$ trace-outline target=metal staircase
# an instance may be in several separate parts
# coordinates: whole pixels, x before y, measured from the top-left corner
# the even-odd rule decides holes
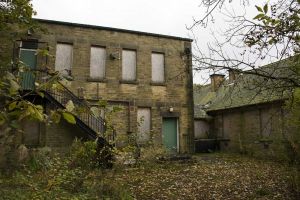
[[[78,97],[58,80],[56,80],[55,83],[58,87],[47,87],[43,90],[45,98],[49,100],[52,104],[58,108],[65,108],[67,102],[71,100],[73,103],[75,108],[79,109],[80,111],[76,113],[73,113],[75,117],[76,121],[76,125],[80,127],[83,131],[87,133],[90,139],[102,138],[108,141],[115,141],[115,131],[112,130],[112,135],[105,135],[106,129],[107,128],[105,120],[99,116],[96,116],[91,110],[91,108],[85,100]],[[39,82],[46,82],[48,78],[52,78],[48,73],[38,71],[35,78],[39,79]]]
[[[20,84],[23,91],[34,91],[36,87],[35,83],[44,84],[54,77],[50,74],[49,74],[47,69],[38,67],[48,62],[48,56],[46,56],[37,52],[38,49],[48,49],[48,43],[39,41],[36,39],[27,39],[23,40],[18,40],[14,42],[13,55],[13,61],[12,72],[18,73],[20,78]],[[88,138],[102,140],[106,143],[109,141],[115,141],[115,132],[113,129],[111,135],[107,135],[106,131],[107,127],[105,120],[99,116],[95,116],[87,102],[83,99],[78,98],[75,94],[62,84],[59,80],[55,80],[55,84],[59,87],[46,87],[42,91],[46,99],[50,102],[51,106],[64,109],[68,101],[72,101],[76,109],[80,109],[81,112],[72,113],[76,119],[76,125],[80,127],[83,131],[87,133]],[[25,68],[19,71],[20,66]]]

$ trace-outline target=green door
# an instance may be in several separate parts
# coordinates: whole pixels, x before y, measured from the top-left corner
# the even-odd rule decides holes
[[[33,90],[35,86],[35,76],[33,71],[29,71],[31,70],[35,70],[37,61],[36,50],[28,49],[20,49],[20,60],[23,64],[25,67],[24,72],[20,73],[22,82],[21,83],[22,89],[27,90]]]
[[[162,135],[163,139],[163,143],[164,147],[171,151],[171,152],[176,153],[177,151],[177,118],[163,118]]]

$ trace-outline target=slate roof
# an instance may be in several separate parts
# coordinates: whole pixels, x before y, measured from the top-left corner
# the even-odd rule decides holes
[[[209,118],[205,110],[205,107],[211,104],[211,102],[215,99],[216,93],[211,91],[211,86],[209,85],[194,85],[194,117],[200,119],[205,119]]]
[[[206,112],[229,109],[252,105],[284,100],[289,97],[292,87],[284,80],[271,79],[261,76],[250,74],[257,71],[246,71],[246,73],[238,75],[235,81],[225,80],[216,92],[212,91],[210,84],[206,85],[194,85],[194,118],[206,119],[209,117]],[[299,80],[298,72],[293,71],[288,67],[287,60],[264,66],[258,69],[257,72],[263,75],[277,77],[285,77],[287,76],[295,78],[298,82]]]

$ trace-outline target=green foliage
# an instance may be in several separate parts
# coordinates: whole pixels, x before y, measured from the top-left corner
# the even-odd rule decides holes
[[[64,200],[75,199],[81,200],[98,199],[132,199],[132,198],[127,188],[122,185],[113,178],[111,177],[110,173],[101,170],[82,167],[72,165],[72,159],[69,157],[63,157],[56,154],[46,154],[42,150],[42,153],[38,149],[34,156],[34,162],[32,159],[29,163],[22,171],[17,171],[13,174],[9,176],[0,175],[0,185],[2,189],[0,191],[0,199],[14,200],[17,199],[23,200],[31,199],[35,200],[44,199],[60,199]]]
[[[64,200],[75,199],[85,200],[94,199],[178,199],[279,199],[296,199],[294,191],[290,191],[290,186],[288,182],[289,174],[292,168],[281,163],[277,163],[264,160],[260,161],[236,155],[220,154],[204,154],[194,157],[193,162],[186,163],[177,161],[167,162],[163,162],[149,167],[148,163],[135,166],[134,168],[121,167],[110,170],[88,169],[72,165],[72,158],[55,155],[49,157],[49,167],[38,170],[33,170],[26,167],[24,170],[16,172],[10,176],[0,175],[0,199],[14,200],[17,199],[23,200],[31,199],[35,200],[40,199],[60,199]]]
[[[10,28],[10,26],[15,24],[21,27],[23,26],[30,25],[32,21],[32,17],[35,13],[30,2],[30,0],[13,0],[11,1],[7,1],[1,2],[0,7],[1,12],[0,13],[0,31],[5,29]]]
[[[70,123],[75,124],[76,122],[74,115],[70,113],[74,108],[72,101],[69,101],[66,109],[58,109],[55,111],[51,111],[50,115],[48,116],[45,114],[43,106],[35,104],[27,100],[26,97],[36,92],[42,96],[43,96],[43,90],[45,89],[45,85],[41,83],[40,87],[37,87],[35,91],[30,91],[24,94],[19,92],[21,87],[19,83],[19,77],[14,75],[10,72],[6,72],[6,75],[0,79],[0,100],[5,103],[0,106],[0,127],[7,125],[12,128],[16,128],[20,127],[15,125],[23,120],[36,120],[40,122],[45,122],[51,120],[58,123],[62,115],[65,120]],[[46,83],[48,87],[52,87],[52,82]]]
[[[75,139],[71,147],[71,154],[72,162],[74,166],[91,167],[95,167],[94,159],[95,157],[97,146],[96,142],[94,141],[82,142],[81,140]]]
[[[300,20],[299,12],[300,5],[299,1],[288,1],[287,3],[283,2],[269,6],[269,3],[265,4],[263,7],[255,6],[258,11],[258,13],[253,19],[259,23],[253,25],[252,29],[245,35],[244,41],[249,47],[256,46],[262,49],[266,49],[271,46],[275,44],[282,44],[287,45],[287,47],[291,44],[292,49],[295,53],[299,53],[299,48],[300,34],[299,36]],[[269,7],[272,9],[269,13]],[[285,49],[284,53],[288,53]]]
[[[44,170],[48,170],[51,166],[53,161],[51,158],[51,153],[50,149],[46,148],[42,148],[36,151],[32,151],[30,157],[29,162],[28,160],[27,166],[29,170],[34,172],[37,171]]]
[[[72,124],[76,124],[76,120],[73,114],[72,114],[68,112],[63,112],[62,114],[64,118],[67,122]]]
[[[72,165],[74,166],[92,169],[95,168],[111,168],[113,164],[114,160],[114,156],[115,152],[113,147],[107,144],[101,144],[96,140],[97,141],[92,141],[82,142],[81,140],[75,139],[72,145],[71,151],[71,155]]]

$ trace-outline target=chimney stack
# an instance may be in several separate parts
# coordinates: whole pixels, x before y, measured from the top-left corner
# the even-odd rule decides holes
[[[211,88],[213,92],[217,91],[218,89],[221,85],[225,79],[225,77],[224,79],[225,75],[219,74],[212,74],[211,76],[210,74],[211,84]]]

